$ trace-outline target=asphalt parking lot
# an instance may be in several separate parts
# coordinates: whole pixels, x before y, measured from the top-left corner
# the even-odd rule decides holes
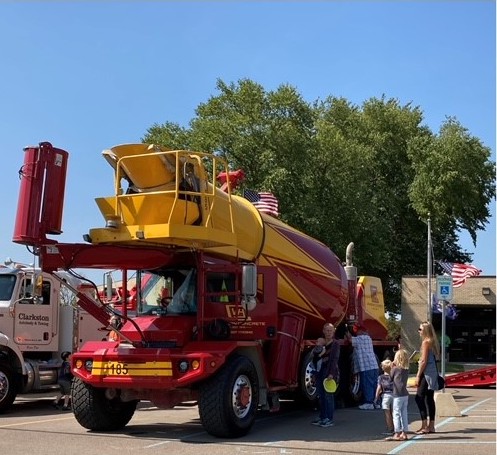
[[[42,455],[75,454],[96,455],[119,454],[183,454],[187,455],[232,454],[289,454],[298,455],[321,454],[409,454],[494,455],[496,451],[496,397],[495,388],[476,389],[466,388],[445,390],[452,395],[459,415],[439,418],[436,424],[436,434],[416,435],[412,432],[421,426],[412,394],[409,403],[409,415],[410,429],[409,440],[401,442],[386,442],[381,434],[385,427],[382,410],[362,411],[355,408],[336,409],[335,426],[323,429],[309,424],[316,412],[294,408],[293,402],[283,402],[282,411],[276,414],[261,413],[249,435],[238,439],[216,439],[205,432],[200,423],[196,406],[180,407],[170,410],[160,410],[145,402],[141,403],[131,422],[122,431],[105,433],[90,432],[78,425],[71,412],[58,411],[51,406],[52,396],[39,397],[25,396],[17,400],[12,411],[0,416],[0,443],[2,455],[16,455],[20,453],[36,453]]]

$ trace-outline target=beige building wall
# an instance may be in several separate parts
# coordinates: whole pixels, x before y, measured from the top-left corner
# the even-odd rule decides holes
[[[419,350],[420,342],[419,335],[417,330],[420,323],[427,320],[429,316],[428,309],[428,281],[426,276],[407,276],[402,278],[401,315],[401,334],[403,347],[410,353],[415,350]],[[465,283],[460,287],[453,289],[453,300],[450,302],[458,307],[464,306],[496,306],[496,276],[480,276],[467,279]],[[436,278],[432,278],[431,291],[436,294]],[[495,320],[494,322],[494,335],[495,333]],[[489,292],[489,294],[483,294]]]

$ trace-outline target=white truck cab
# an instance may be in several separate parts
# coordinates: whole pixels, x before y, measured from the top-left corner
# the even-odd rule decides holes
[[[18,264],[8,261],[8,266],[0,266],[0,412],[7,410],[12,404],[19,393],[36,393],[56,390],[58,369],[61,363],[60,354],[64,351],[74,352],[84,341],[102,339],[106,333],[99,322],[78,308],[74,301],[74,295],[65,289],[61,289],[59,281],[50,275],[42,273],[39,269],[23,264]]]

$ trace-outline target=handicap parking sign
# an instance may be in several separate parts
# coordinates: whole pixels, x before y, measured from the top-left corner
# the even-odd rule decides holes
[[[436,276],[437,286],[437,300],[452,300],[453,286],[453,280],[451,276]]]

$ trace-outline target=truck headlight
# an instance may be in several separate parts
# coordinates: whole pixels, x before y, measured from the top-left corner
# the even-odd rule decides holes
[[[91,372],[93,367],[93,360],[86,360],[85,363],[85,369],[89,372]]]
[[[181,373],[185,373],[188,369],[189,367],[189,363],[187,360],[183,360],[179,362],[178,366],[179,370]]]

